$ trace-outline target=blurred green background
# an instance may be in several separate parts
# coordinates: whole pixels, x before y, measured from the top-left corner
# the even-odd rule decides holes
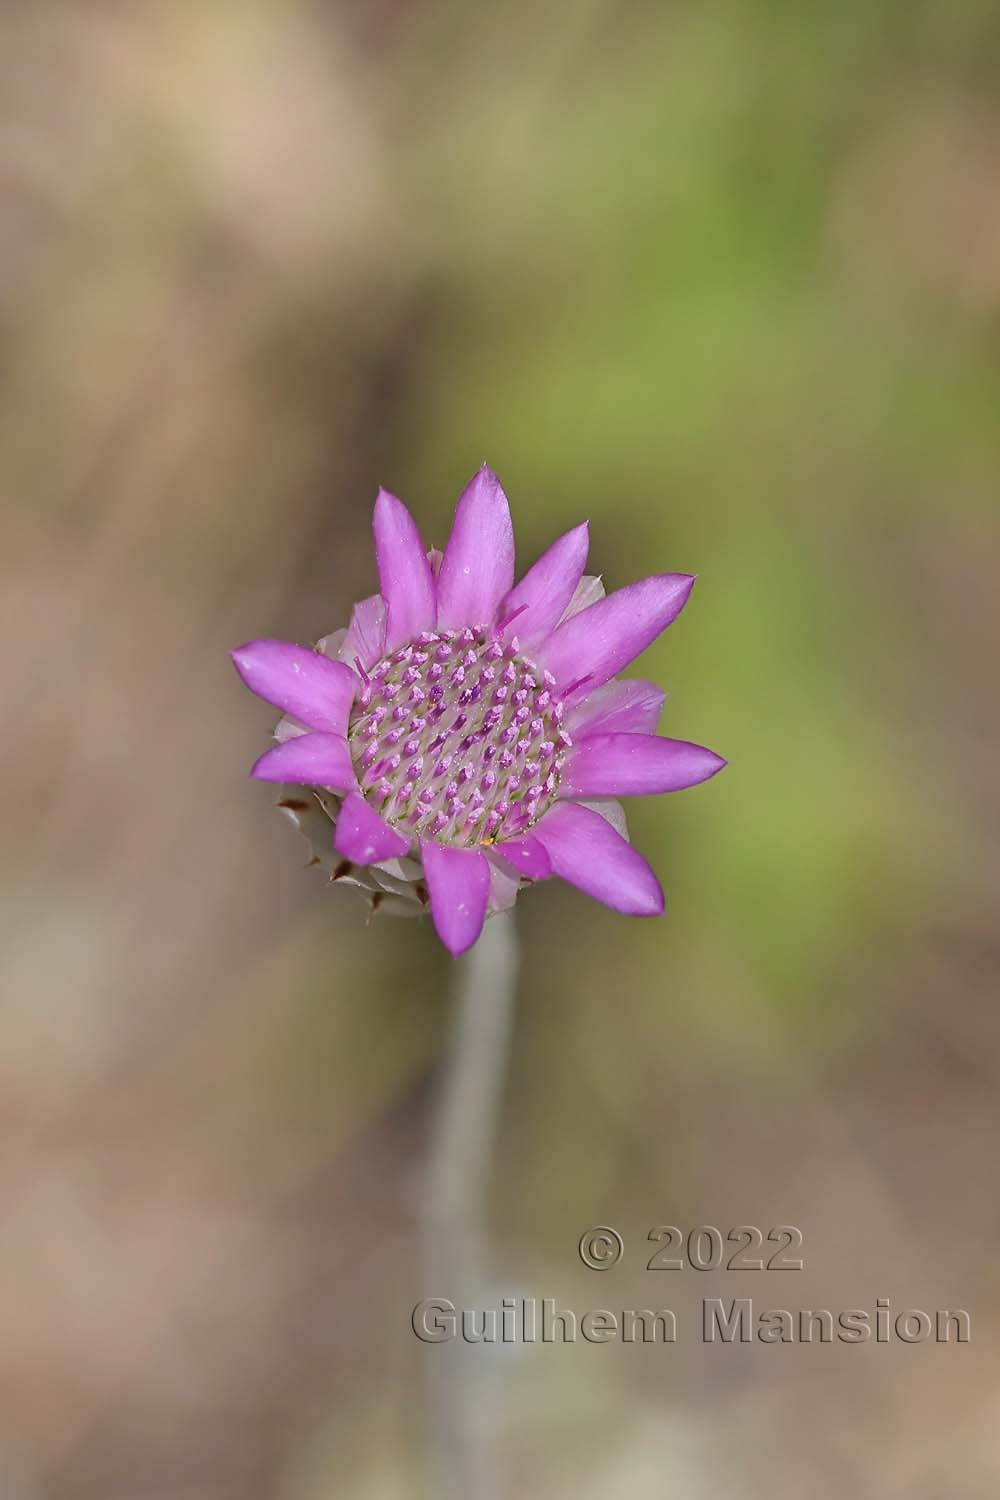
[[[763,1306],[967,1307],[969,1346],[704,1347],[692,1332],[671,1348],[553,1347],[512,1353],[496,1415],[511,1496],[833,1497],[986,1500],[1000,1479],[996,1163],[1000,1139],[996,787],[1000,414],[1000,19],[987,0],[727,0],[474,6],[393,0],[67,0],[0,12],[0,453],[6,733],[0,994],[0,1492],[5,1500],[315,1500],[424,1494],[423,1355],[408,1318],[424,1287],[416,1254],[429,1106],[449,1017],[450,966],[426,924],[365,920],[363,904],[303,868],[304,848],[246,773],[273,720],[237,683],[226,648],[257,635],[314,641],[376,586],[368,523],[378,482],[406,498],[430,542],[444,543],[455,496],[485,458],[510,494],[522,569],[567,526],[591,518],[591,566],[611,588],[657,570],[699,573],[691,604],[640,665],[670,689],[663,731],[710,745],[731,760],[723,777],[679,796],[630,804],[630,827],[667,889],[666,919],[631,923],[552,883],[518,903],[524,963],[491,1215],[498,1295],[552,1296],[578,1309],[671,1304],[689,1326],[701,1296],[751,1296]],[[806,1237],[801,1275],[645,1273],[648,1228],[797,1223]],[[579,1234],[605,1222],[623,1232],[627,1259],[603,1278],[579,1265]]]

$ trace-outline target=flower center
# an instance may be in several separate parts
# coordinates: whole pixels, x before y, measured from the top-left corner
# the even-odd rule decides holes
[[[352,758],[364,798],[388,822],[409,838],[427,837],[457,847],[471,847],[522,834],[552,804],[571,739],[561,725],[563,705],[553,697],[554,679],[520,655],[516,636],[506,646],[485,628],[428,632],[378,662],[368,675],[351,715],[348,737]]]

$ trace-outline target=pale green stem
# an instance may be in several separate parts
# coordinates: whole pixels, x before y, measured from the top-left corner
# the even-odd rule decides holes
[[[449,1299],[459,1311],[497,1305],[486,1209],[512,1029],[518,963],[517,940],[512,912],[491,917],[475,947],[457,963],[453,993],[452,1037],[444,1069],[432,1144],[424,1226],[424,1295]],[[495,1500],[502,1492],[499,1465],[499,1344],[465,1343],[461,1338],[427,1347],[424,1360],[429,1394],[427,1444],[432,1463],[432,1494],[440,1500]]]

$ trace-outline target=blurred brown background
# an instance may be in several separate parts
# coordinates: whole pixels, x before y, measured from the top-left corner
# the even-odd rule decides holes
[[[0,1497],[5,1500],[315,1500],[424,1494],[423,1355],[408,1318],[424,1287],[414,1251],[429,1098],[447,1020],[450,965],[422,923],[364,923],[363,905],[303,868],[304,847],[246,775],[273,718],[238,685],[225,649],[261,634],[310,641],[338,626],[375,581],[367,526],[378,482],[404,496],[439,545],[460,485],[485,457],[511,494],[522,565],[583,515],[592,519],[592,563],[612,588],[648,571],[698,571],[692,605],[642,664],[670,688],[664,731],[712,745],[732,761],[717,783],[631,808],[632,831],[665,880],[668,917],[631,924],[552,884],[519,903],[523,971],[493,1210],[498,1295],[551,1296],[574,1308],[672,1305],[687,1330],[702,1296],[751,1296],[762,1306],[968,1308],[971,1344],[705,1348],[691,1330],[672,1347],[585,1346],[511,1350],[498,1413],[510,1496],[650,1497],[993,1497],[1000,1477],[996,1162],[1000,1121],[997,726],[1000,397],[1000,23],[987,0],[770,0],[552,5],[244,0],[9,0],[0,14],[0,453],[5,754],[0,983]],[[792,1222],[804,1229],[804,1273],[645,1273],[650,1226]],[[627,1259],[602,1277],[577,1261],[580,1232],[602,1222],[621,1229]]]

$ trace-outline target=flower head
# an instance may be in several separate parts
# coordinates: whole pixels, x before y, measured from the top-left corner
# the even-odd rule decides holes
[[[428,904],[437,932],[453,955],[474,944],[488,914],[511,905],[522,886],[557,875],[619,912],[640,916],[663,913],[663,891],[648,864],[629,843],[618,796],[667,792],[696,784],[715,774],[726,762],[706,748],[654,734],[665,694],[650,682],[615,677],[680,614],[695,580],[681,573],[652,576],[606,596],[599,579],[584,576],[588,539],[586,523],[564,534],[515,585],[513,531],[507,500],[496,476],[484,465],[462,493],[444,554],[427,551],[407,507],[383,489],[376,500],[373,531],[381,592],[355,605],[348,627],[308,648],[273,640],[254,641],[231,653],[238,671],[251,690],[284,713],[274,733],[278,743],[255,762],[251,775],[287,785],[279,803],[304,831],[335,877],[369,889],[374,904],[418,911]]]

